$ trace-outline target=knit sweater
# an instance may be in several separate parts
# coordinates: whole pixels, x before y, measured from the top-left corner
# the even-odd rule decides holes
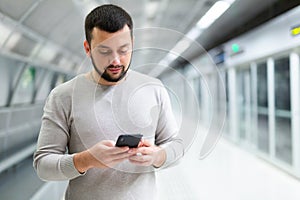
[[[66,200],[76,200],[103,199],[107,200],[156,199],[155,168],[151,166],[147,167],[138,166],[125,161],[112,168],[100,169],[94,168],[81,175],[76,169],[73,162],[73,154],[86,150],[102,140],[116,140],[119,134],[143,134],[143,138],[150,141],[154,144],[163,147],[166,151],[166,160],[162,167],[167,167],[183,155],[183,141],[177,136],[178,128],[171,107],[169,96],[163,84],[157,79],[129,70],[125,80],[115,86],[104,86],[95,83],[82,74],[65,83],[58,86],[51,91],[44,108],[44,113],[36,151],[34,155],[34,166],[40,178],[47,181],[70,180],[65,196]]]

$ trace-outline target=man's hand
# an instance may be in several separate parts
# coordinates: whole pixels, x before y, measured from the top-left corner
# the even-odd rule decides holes
[[[166,159],[166,154],[165,150],[158,146],[152,144],[148,141],[146,140],[142,140],[144,141],[140,142],[139,147],[134,149],[130,149],[128,153],[132,154],[133,153],[135,154],[129,158],[129,161],[134,164],[142,166],[149,166],[153,165],[154,167],[158,167],[162,166]]]
[[[81,173],[85,172],[86,171],[91,168],[103,168],[112,167],[117,164],[127,159],[135,153],[129,152],[128,153],[129,147],[115,147],[115,142],[110,140],[103,140],[87,150],[74,155],[74,164],[77,170]]]

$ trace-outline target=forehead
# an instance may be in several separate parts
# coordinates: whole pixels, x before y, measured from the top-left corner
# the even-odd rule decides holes
[[[122,46],[125,44],[131,43],[131,36],[129,27],[126,25],[125,24],[124,28],[116,32],[112,33],[107,32],[102,30],[98,28],[94,28],[92,32],[92,37],[91,44],[92,48],[94,48],[100,45],[102,46],[106,46],[112,48],[117,48]]]

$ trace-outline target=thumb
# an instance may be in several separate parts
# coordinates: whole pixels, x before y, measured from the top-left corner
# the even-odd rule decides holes
[[[141,146],[148,147],[152,146],[152,143],[151,143],[147,140],[142,139],[141,144]]]
[[[101,143],[106,146],[110,147],[114,147],[115,145],[114,141],[110,140],[103,140]]]

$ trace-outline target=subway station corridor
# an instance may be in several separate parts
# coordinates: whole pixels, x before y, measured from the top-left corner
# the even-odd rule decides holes
[[[0,200],[75,200],[147,200],[300,200],[300,0],[62,0],[0,0]],[[136,151],[122,152],[117,143],[119,136],[131,138],[125,145],[138,147]],[[137,141],[136,134],[143,135],[144,142]],[[174,162],[181,157],[176,165],[164,168]],[[124,174],[127,169],[134,170]],[[156,186],[157,194],[154,199]]]
[[[245,150],[239,148],[234,144],[224,139],[220,139],[213,151],[205,158],[201,160],[199,158],[199,153],[202,142],[198,136],[193,144],[179,164],[164,170],[158,171],[157,175],[158,193],[159,200],[217,200],[221,199],[228,200],[286,200],[296,200],[300,199],[300,195],[299,191],[300,185],[300,181],[287,173]],[[44,199],[52,199],[53,192],[57,195],[61,195],[66,185],[66,182],[54,182],[46,183],[39,181],[32,169],[32,159],[27,159],[29,160],[21,164],[22,172],[9,179],[4,179],[0,186],[1,199],[29,199],[33,200]],[[202,128],[198,133],[205,132]],[[34,194],[29,191],[39,191]],[[24,186],[24,179],[26,179],[26,183]]]
[[[296,200],[300,199],[300,184],[299,180],[277,168],[260,158],[224,139],[220,140],[212,152],[203,160],[199,160],[199,150],[202,143],[198,138],[179,165],[169,169],[162,171],[158,173],[159,196],[163,199],[174,200],[199,200],[203,199],[208,200],[218,200],[222,199],[227,200],[282,200],[287,199],[292,200]]]

